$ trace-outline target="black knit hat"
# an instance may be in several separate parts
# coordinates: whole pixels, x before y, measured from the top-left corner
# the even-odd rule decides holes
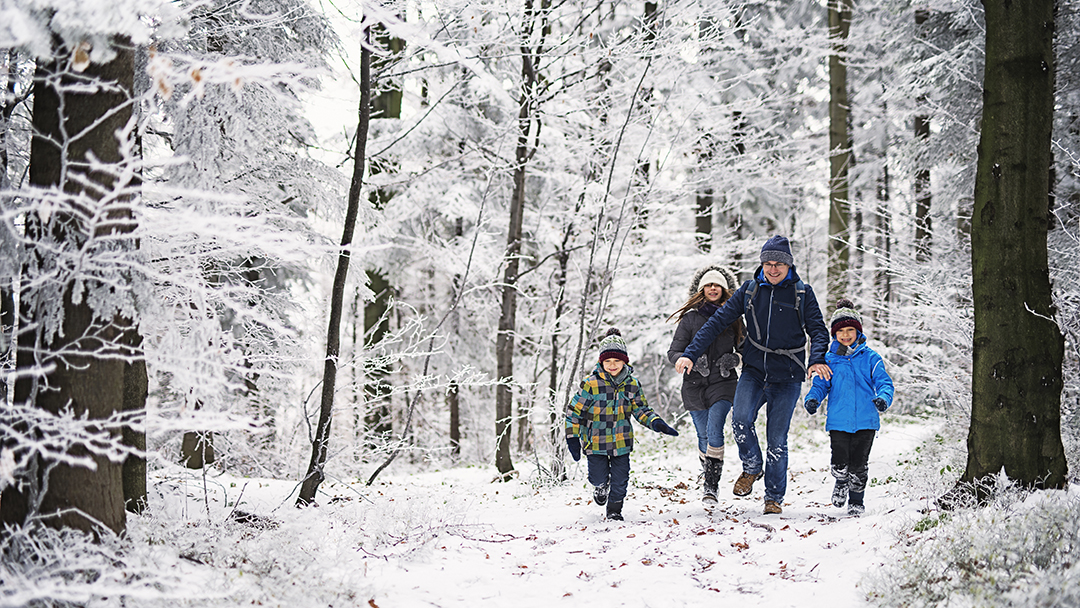
[[[617,328],[610,328],[599,344],[600,348],[599,361],[602,362],[607,359],[613,358],[618,359],[628,364],[629,360],[626,344],[620,332]]]
[[[836,309],[831,318],[831,335],[835,336],[838,330],[845,327],[854,327],[859,333],[863,333],[862,320],[861,315],[855,310],[854,305],[850,300],[844,299],[839,299],[836,304]]]

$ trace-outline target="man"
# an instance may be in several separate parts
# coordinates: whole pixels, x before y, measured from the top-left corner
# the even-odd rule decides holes
[[[741,315],[745,316],[746,338],[743,347],[743,372],[736,387],[732,418],[733,434],[744,470],[734,484],[733,493],[738,496],[750,495],[754,481],[765,475],[765,514],[779,514],[786,490],[788,457],[787,436],[793,411],[801,392],[801,383],[811,375],[819,375],[827,380],[831,378],[831,370],[825,363],[825,355],[829,346],[829,333],[812,288],[801,281],[796,271],[788,240],[778,234],[766,241],[760,252],[761,266],[755,271],[754,278],[740,286],[729,300],[708,319],[676,362],[676,369],[680,374],[689,372],[697,359],[714,339]],[[763,463],[755,425],[758,413],[766,405],[766,459]],[[806,335],[810,337],[809,369],[806,362]]]

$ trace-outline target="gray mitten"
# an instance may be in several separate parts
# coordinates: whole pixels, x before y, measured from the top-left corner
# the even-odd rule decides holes
[[[693,371],[706,378],[710,372],[710,368],[707,353],[703,353],[694,364]]]
[[[721,377],[726,378],[730,376],[732,371],[739,363],[739,356],[734,353],[725,353],[720,358],[718,362]]]

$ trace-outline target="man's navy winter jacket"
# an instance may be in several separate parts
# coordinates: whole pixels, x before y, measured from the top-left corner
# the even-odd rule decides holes
[[[755,370],[767,382],[803,382],[806,377],[806,369],[795,360],[801,359],[806,365],[823,364],[830,340],[829,333],[812,288],[807,283],[802,297],[802,324],[796,306],[797,284],[800,279],[792,266],[786,278],[775,286],[768,282],[759,266],[753,279],[742,284],[720,309],[715,312],[696,334],[682,354],[694,362],[715,338],[741,315],[745,316],[747,339],[742,349],[744,369]],[[746,294],[756,281],[758,286],[748,308]],[[806,363],[806,335],[810,336],[809,362]],[[788,350],[792,355],[782,353]]]

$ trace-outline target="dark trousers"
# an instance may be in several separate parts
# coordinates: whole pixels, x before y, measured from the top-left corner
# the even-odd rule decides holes
[[[615,502],[622,503],[627,493],[630,468],[630,454],[614,456],[589,454],[587,458],[588,466],[588,482],[594,486],[600,486],[610,482],[610,489],[608,497],[609,503]]]
[[[861,496],[865,489],[868,479],[868,459],[876,432],[872,428],[851,433],[836,430],[830,431],[831,447],[831,462],[832,474],[842,484],[846,475],[850,493]]]

